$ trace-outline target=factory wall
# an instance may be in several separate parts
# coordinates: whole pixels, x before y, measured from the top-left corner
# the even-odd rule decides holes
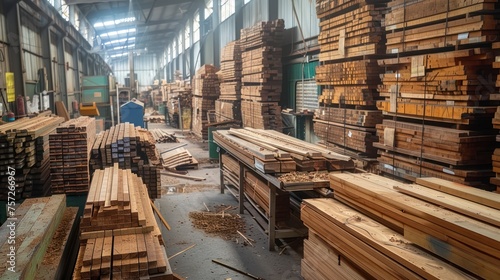
[[[152,85],[156,75],[157,63],[157,58],[156,54],[143,54],[138,56],[134,56],[134,71],[137,77],[137,81],[135,81],[139,83],[139,91],[146,90],[147,87]],[[119,60],[115,60],[111,66],[117,83],[124,85],[125,83],[125,78],[130,76],[130,67],[129,63],[128,56],[127,56]]]

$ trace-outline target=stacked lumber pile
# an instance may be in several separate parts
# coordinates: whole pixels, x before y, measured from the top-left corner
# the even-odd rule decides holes
[[[123,123],[114,126],[98,135],[92,147],[90,165],[93,171],[118,164],[119,168],[126,169],[130,169],[136,174],[141,177],[147,186],[150,193],[151,198],[158,198],[161,193],[160,157],[155,145],[156,141],[152,133],[145,129],[139,127],[135,127],[129,123]]]
[[[171,83],[167,84],[165,89],[166,95],[166,110],[168,110],[170,125],[175,128],[179,128],[180,113],[179,110],[183,111],[189,108],[190,111],[192,104],[192,90],[190,86],[183,82],[179,81],[175,83]]]
[[[375,144],[381,148],[379,160],[381,167],[388,173],[395,174],[409,180],[414,181],[419,177],[436,177],[455,182],[479,187],[488,182],[489,178],[493,175],[489,166],[491,162],[491,155],[496,147],[492,144],[496,141],[494,132],[490,130],[462,130],[437,126],[409,123],[398,121],[384,120],[382,124],[377,127],[379,135],[384,142]]]
[[[229,43],[221,49],[221,58],[219,75],[220,79],[220,89],[221,93],[220,98],[215,102],[216,120],[218,122],[232,120],[241,121],[241,88],[242,66],[240,42],[237,40]]]
[[[436,178],[419,178],[416,184],[405,184],[373,174],[344,174],[330,174],[330,186],[335,192],[336,200],[328,199],[306,200],[302,208],[302,219],[313,234],[313,240],[305,243],[304,263],[308,274],[305,279],[319,279],[311,275],[330,269],[342,275],[348,280],[352,274],[362,278],[368,276],[383,279],[397,278],[418,279],[471,279],[475,278],[494,279],[500,277],[500,270],[497,264],[500,258],[500,195]],[[326,251],[332,256],[341,256],[344,263],[324,269],[317,252]]]
[[[115,279],[171,279],[172,275],[161,236],[161,233],[155,219],[147,189],[140,178],[128,170],[119,169],[118,164],[103,170],[98,170],[94,173],[81,224],[81,243],[73,279],[92,279],[96,278]]]
[[[173,143],[178,142],[177,138],[176,138],[175,134],[173,134],[169,133],[164,130],[160,129],[152,129],[150,131],[154,138],[157,144],[158,143]]]
[[[495,172],[495,176],[490,179],[490,183],[496,186],[496,191],[500,193],[500,148],[496,148],[493,153],[492,158],[493,172]],[[500,42],[496,42],[492,46],[496,53],[495,62],[493,62],[493,68],[497,70],[497,76],[496,83],[497,93],[499,92],[498,88],[500,88]],[[494,130],[495,129],[500,129],[500,107],[498,107],[492,120]],[[497,135],[496,138],[497,146],[500,141],[500,135]]]
[[[65,119],[58,117],[38,116],[33,118],[23,118],[13,122],[0,125],[0,173],[2,176],[0,181],[4,186],[8,186],[8,177],[7,172],[15,171],[14,177],[16,182],[15,199],[17,200],[34,196],[42,196],[48,194],[50,187],[50,170],[48,140],[48,135]],[[8,188],[3,188],[0,192],[0,200],[6,201],[8,197]]]
[[[413,1],[393,0],[388,4],[389,10],[385,17],[385,27],[387,34],[386,53],[400,53],[412,51],[431,50],[438,48],[449,47],[453,48],[465,46],[469,44],[486,43],[498,39],[497,21],[492,14],[498,7],[497,1],[476,0],[472,1],[448,1],[443,0],[437,1],[433,0]]]
[[[181,147],[174,150],[161,154],[162,160],[162,164],[165,169],[170,170],[198,169],[198,162],[190,153],[190,152],[182,147]]]
[[[193,79],[193,86],[192,115],[193,113],[192,122],[192,132],[197,136],[205,140],[208,140],[208,112],[215,109],[215,100],[219,98],[220,94],[220,90],[216,67],[212,65],[204,65],[199,69],[198,69],[194,78]]]
[[[386,69],[380,88],[380,95],[386,99],[377,103],[377,107],[387,116],[395,117],[397,121],[381,124],[378,128],[379,142],[373,145],[381,149],[380,168],[383,172],[411,180],[424,176],[434,176],[482,188],[489,188],[489,178],[494,175],[491,171],[491,158],[487,160],[487,153],[491,154],[495,145],[494,131],[491,130],[491,120],[499,103],[492,98],[495,84],[492,65],[495,59],[490,41],[491,27],[496,22],[490,15],[498,4],[488,1],[391,1],[389,12],[386,16],[385,27],[388,39],[387,52],[397,53],[397,57],[379,60],[379,64]],[[449,135],[461,135],[454,140],[449,139]]]
[[[78,208],[66,208],[66,195],[54,195],[49,197],[27,199],[15,209],[10,206],[8,211],[9,219],[0,228],[0,251],[3,257],[4,264],[0,267],[0,279],[66,279],[71,276],[75,244],[78,236],[77,217]]]
[[[284,173],[299,170],[303,171],[324,170],[343,170],[353,168],[353,163],[348,156],[341,155],[313,144],[294,138],[272,130],[266,130],[249,128],[241,129],[232,129],[225,131],[222,130],[214,132],[214,140],[218,145],[238,158],[238,160],[264,173]]]
[[[384,46],[385,36],[382,23],[387,1],[336,1],[316,0],[316,13],[320,21],[321,30],[318,40],[320,47],[319,57],[321,65],[316,67],[316,82],[321,88],[320,104],[324,104],[323,111],[314,122],[314,131],[327,145],[343,153],[362,158],[376,158],[376,150],[372,145],[378,139],[375,133],[375,125],[381,122],[381,113],[375,109],[376,101],[380,99],[377,89],[380,84],[380,75],[384,71],[377,63],[376,58],[385,53]],[[363,120],[357,120],[360,115],[368,118]]]
[[[281,46],[283,38],[284,28],[284,21],[280,19],[275,21],[261,22],[251,27],[241,30],[241,36],[240,40],[242,55],[242,86],[241,93],[242,99],[241,104],[243,126],[264,129],[282,130],[281,108],[278,104],[280,98],[282,87],[282,50]]]
[[[95,118],[85,117],[78,118],[69,120],[57,128],[55,133],[49,135],[50,158],[51,178],[51,192],[54,194],[66,193],[67,194],[82,194],[88,192],[90,180],[90,168],[89,170],[90,155],[96,136],[96,122]]]

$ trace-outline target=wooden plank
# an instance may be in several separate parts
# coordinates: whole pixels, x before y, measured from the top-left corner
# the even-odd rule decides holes
[[[445,194],[439,191],[417,185],[398,185],[393,188],[398,191],[420,199],[454,211],[461,214],[468,216],[487,223],[500,227],[500,211],[486,206],[450,195]]]
[[[461,184],[453,183],[446,180],[435,178],[418,178],[417,183],[424,186],[465,199],[500,210],[500,195],[482,190],[474,188],[469,187]]]

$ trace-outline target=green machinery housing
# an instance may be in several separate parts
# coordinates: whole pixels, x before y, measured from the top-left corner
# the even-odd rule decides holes
[[[112,76],[85,76],[82,78],[81,103],[80,108],[88,108],[94,104],[94,102],[100,116],[95,116],[97,120],[102,119],[106,129],[112,126],[116,119],[117,121],[116,102],[116,87],[115,78]],[[80,115],[88,115],[92,116],[92,110],[85,111],[85,109],[80,109]]]

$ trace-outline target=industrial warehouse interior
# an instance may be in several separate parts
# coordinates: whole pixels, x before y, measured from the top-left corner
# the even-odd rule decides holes
[[[382,279],[500,279],[500,3],[496,0],[24,0],[2,0],[0,10],[0,279],[57,279],[226,280],[249,279],[283,280]]]

